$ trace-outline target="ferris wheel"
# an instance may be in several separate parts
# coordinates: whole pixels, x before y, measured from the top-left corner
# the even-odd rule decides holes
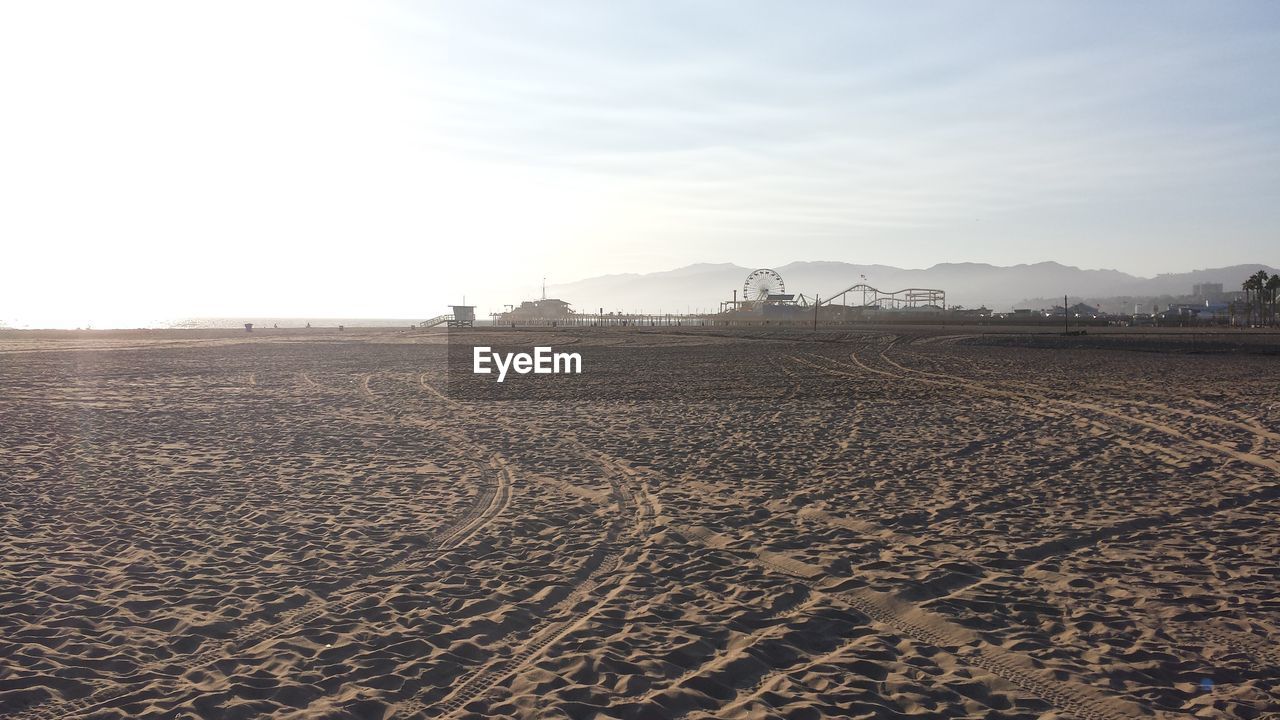
[[[780,274],[771,269],[763,268],[752,271],[748,276],[744,284],[743,295],[744,300],[750,302],[765,302],[771,295],[785,293],[785,285]]]

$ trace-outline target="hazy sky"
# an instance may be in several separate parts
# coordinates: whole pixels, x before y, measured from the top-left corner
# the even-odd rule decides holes
[[[432,316],[465,293],[485,311],[533,293],[543,273],[561,282],[604,273],[663,270],[699,261],[764,266],[819,259],[920,267],[953,260],[1013,264],[1046,260],[1146,274],[1248,262],[1280,262],[1280,2],[1074,2],[478,2],[443,3],[17,2],[0,5],[0,322],[46,325],[132,325],[182,315]]]

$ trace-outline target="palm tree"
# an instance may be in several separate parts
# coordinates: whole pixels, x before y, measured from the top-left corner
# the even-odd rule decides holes
[[[1268,302],[1270,306],[1270,320],[1271,324],[1275,324],[1278,309],[1277,305],[1280,300],[1280,273],[1272,276],[1266,281],[1264,288],[1268,296]]]
[[[1256,308],[1256,317],[1259,323],[1262,319],[1263,296],[1268,279],[1268,273],[1262,269],[1250,276],[1242,285],[1242,289],[1246,292],[1246,298],[1251,300],[1250,324],[1253,324],[1252,319],[1255,315],[1254,311]]]
[[[1253,275],[1255,282],[1255,293],[1258,303],[1258,320],[1260,324],[1264,324],[1266,320],[1265,314],[1267,306],[1266,291],[1266,286],[1269,279],[1268,273],[1264,270],[1260,270]]]
[[[1252,293],[1254,280],[1251,276],[1242,283],[1241,287],[1246,295],[1245,300],[1247,311],[1243,325],[1248,328],[1252,323],[1252,312],[1253,304]]]

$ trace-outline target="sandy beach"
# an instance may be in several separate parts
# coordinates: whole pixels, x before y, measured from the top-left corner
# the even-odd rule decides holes
[[[461,341],[582,348],[587,365],[572,395],[486,404],[449,391],[444,330],[0,332],[0,717],[17,718],[935,718],[1275,717],[1280,690],[1280,338],[1188,335],[983,336],[974,327],[822,331],[470,330],[454,334]],[[652,370],[694,361],[706,387]]]

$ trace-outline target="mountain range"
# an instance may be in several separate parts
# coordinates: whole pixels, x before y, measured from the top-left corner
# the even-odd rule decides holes
[[[949,306],[984,307],[1003,312],[1018,307],[1040,308],[1044,299],[1069,295],[1073,301],[1151,301],[1157,298],[1189,295],[1197,283],[1222,283],[1226,291],[1239,290],[1242,282],[1259,269],[1276,274],[1275,268],[1257,263],[1141,277],[1114,270],[1088,270],[1053,262],[1000,266],[982,263],[945,263],[922,269],[906,269],[883,265],[859,265],[841,262],[794,262],[773,269],[782,276],[787,292],[826,298],[862,281],[885,292],[911,287],[945,289]],[[752,269],[729,263],[700,263],[672,270],[642,274],[629,273],[600,276],[547,287],[548,295],[568,301],[579,311],[667,312],[716,311],[720,302],[732,299],[735,288],[741,297],[743,282]]]

